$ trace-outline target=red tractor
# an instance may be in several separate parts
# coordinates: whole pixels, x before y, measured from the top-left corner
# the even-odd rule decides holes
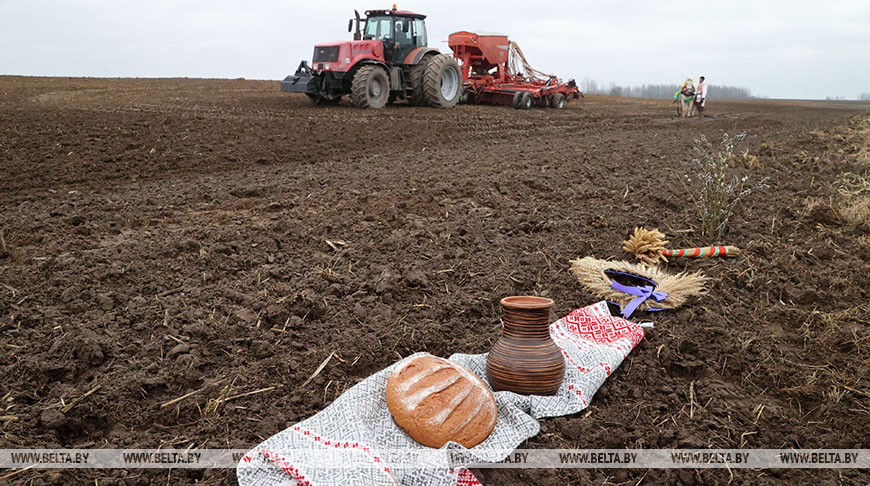
[[[355,25],[354,41],[340,41],[315,45],[312,64],[302,61],[294,75],[287,76],[281,83],[281,91],[307,94],[314,104],[337,104],[343,95],[350,95],[353,104],[361,108],[380,108],[399,99],[406,99],[412,104],[448,108],[456,105],[462,93],[463,85],[459,66],[452,56],[440,53],[437,49],[428,47],[424,15],[396,9],[395,4],[392,10],[367,10],[365,20],[355,10],[355,17],[347,24],[350,33]],[[361,33],[361,22],[364,26]]]

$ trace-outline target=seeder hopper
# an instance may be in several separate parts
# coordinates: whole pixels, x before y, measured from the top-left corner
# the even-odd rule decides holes
[[[505,105],[520,109],[529,109],[533,106],[548,107],[562,109],[571,99],[578,99],[583,96],[573,79],[563,82],[558,78],[534,69],[529,65],[517,44],[509,40],[507,35],[460,31],[449,35],[448,45],[453,52],[454,57],[460,62],[464,89],[459,101],[463,103],[484,103]]]

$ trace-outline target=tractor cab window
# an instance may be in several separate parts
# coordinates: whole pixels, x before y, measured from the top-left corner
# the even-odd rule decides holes
[[[413,30],[415,41],[416,47],[422,47],[427,45],[427,37],[425,23],[423,19],[413,19]]]
[[[398,17],[395,22],[395,39],[397,44],[402,47],[413,47],[415,39],[412,27],[412,19]]]
[[[383,40],[388,38],[392,38],[391,25],[391,19],[388,17],[371,17],[367,19],[365,28],[364,37],[366,39],[379,40]]]

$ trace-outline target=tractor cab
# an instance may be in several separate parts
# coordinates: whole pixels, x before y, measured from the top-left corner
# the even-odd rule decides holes
[[[389,63],[402,62],[410,52],[417,48],[427,46],[427,36],[424,15],[406,11],[394,10],[370,10],[366,11],[365,27],[362,36],[362,40],[378,40],[383,42],[385,61]],[[359,29],[359,22],[356,27]]]

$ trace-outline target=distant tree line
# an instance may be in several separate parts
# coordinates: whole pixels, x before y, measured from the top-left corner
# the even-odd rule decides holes
[[[638,86],[621,86],[611,82],[607,84],[599,83],[595,80],[587,77],[580,81],[580,89],[587,94],[597,94],[613,96],[648,98],[672,98],[676,92],[681,89],[682,84],[646,84]],[[717,99],[734,99],[767,98],[763,97],[753,96],[748,88],[720,85],[710,83],[708,96]],[[857,97],[857,101],[870,101],[870,92],[864,92]],[[827,96],[824,100],[835,101],[843,101],[849,99],[843,96]]]
[[[851,99],[844,96],[826,96],[825,99],[827,101],[846,101]],[[870,93],[864,93],[859,94],[856,101],[870,101]]]
[[[588,77],[580,81],[581,89],[584,93],[617,96],[647,98],[670,98],[681,89],[682,84],[646,84],[639,86],[619,86],[612,82],[606,85],[600,83]],[[718,99],[744,99],[753,97],[748,88],[719,85],[710,83],[708,96]]]

